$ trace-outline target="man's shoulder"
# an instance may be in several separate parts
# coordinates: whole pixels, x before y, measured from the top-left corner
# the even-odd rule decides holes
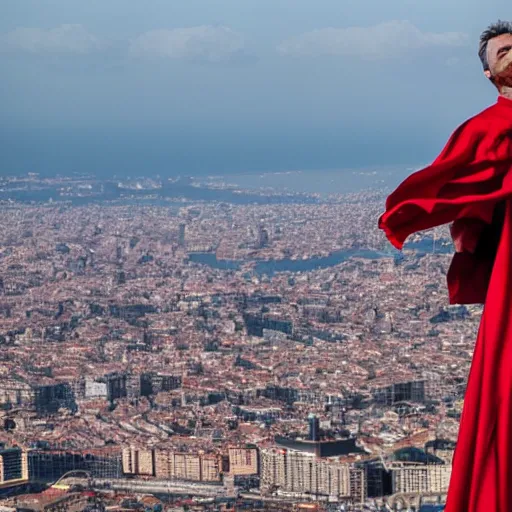
[[[487,107],[476,114],[469,118],[459,126],[457,132],[474,133],[490,132],[488,131],[492,128],[500,128],[503,124],[512,126],[512,118],[508,117],[504,118],[502,112],[499,107],[498,103],[496,103]]]
[[[503,110],[500,106],[498,101],[493,104],[485,108],[481,111],[470,118],[464,124],[468,123],[473,125],[479,123],[483,121],[486,122],[490,120],[494,120],[499,118],[502,119],[504,118],[503,114]],[[512,125],[512,118],[508,116],[506,118]]]

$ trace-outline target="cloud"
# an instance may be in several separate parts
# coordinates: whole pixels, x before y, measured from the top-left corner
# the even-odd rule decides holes
[[[87,31],[82,25],[76,24],[66,24],[59,27],[47,30],[38,28],[18,28],[6,34],[2,37],[3,49],[23,51],[36,54],[87,54],[102,49],[105,45],[104,41]]]
[[[341,29],[333,28],[326,28],[308,32],[284,41],[277,48],[278,53],[284,56],[353,56],[369,58],[387,58],[403,54],[410,51],[433,47],[457,47],[467,45],[468,37],[465,33],[453,32],[436,33],[432,32],[423,32],[411,23],[407,21],[391,21],[369,27],[353,27]]]
[[[244,52],[244,40],[241,35],[226,27],[206,26],[189,27],[169,30],[153,30],[140,35],[130,44],[130,54],[134,57],[146,58],[159,57],[174,59],[188,59],[215,62],[227,60]]]

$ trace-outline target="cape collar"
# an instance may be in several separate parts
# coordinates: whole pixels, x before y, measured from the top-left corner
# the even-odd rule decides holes
[[[504,107],[512,108],[512,100],[507,98],[503,96],[498,96],[497,103],[499,106]]]

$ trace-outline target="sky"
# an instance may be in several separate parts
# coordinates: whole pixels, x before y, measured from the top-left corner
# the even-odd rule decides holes
[[[1,0],[0,11],[0,175],[33,172],[45,174],[87,172],[103,175],[201,175],[268,171],[336,169],[385,165],[413,165],[433,160],[457,125],[495,101],[496,93],[484,76],[476,53],[480,32],[496,19],[510,19],[510,0],[235,0]]]

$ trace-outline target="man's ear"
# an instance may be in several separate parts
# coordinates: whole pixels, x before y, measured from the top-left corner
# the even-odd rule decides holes
[[[490,81],[492,76],[492,75],[490,71],[491,70],[486,70],[485,69],[484,74]]]

